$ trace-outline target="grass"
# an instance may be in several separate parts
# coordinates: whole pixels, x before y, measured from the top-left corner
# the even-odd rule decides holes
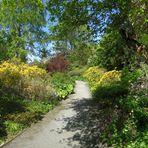
[[[0,98],[0,145],[16,136],[19,133],[25,128],[29,126],[33,123],[37,122],[37,121],[42,119],[43,115],[53,108],[53,103],[36,101],[30,100],[24,100],[20,98],[16,99],[8,98]]]

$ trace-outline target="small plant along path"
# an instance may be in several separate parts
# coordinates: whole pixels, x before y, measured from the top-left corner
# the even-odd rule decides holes
[[[36,124],[34,124],[20,135],[10,142],[4,146],[2,147],[5,148],[97,148],[102,147],[100,148],[106,147],[100,144],[99,143],[99,137],[102,129],[100,125],[102,121],[100,118],[99,108],[98,104],[94,102],[91,98],[91,95],[88,87],[86,83],[81,81],[76,81],[75,93],[69,96],[68,100],[63,101],[61,105],[57,107],[52,111],[51,111],[44,117],[42,121]]]

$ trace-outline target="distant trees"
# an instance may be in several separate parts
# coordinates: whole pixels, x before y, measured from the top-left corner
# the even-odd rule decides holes
[[[51,38],[54,42],[53,50],[58,53],[61,53],[67,57],[71,63],[78,65],[86,65],[91,52],[90,46],[93,42],[92,41],[93,36],[92,38],[91,30],[88,30],[86,25],[80,26],[72,30],[73,29],[69,29],[68,33],[66,30],[64,33],[64,29],[62,25],[60,23],[60,25],[53,27],[52,34],[51,33]],[[63,33],[62,31],[63,29]]]
[[[5,49],[5,54],[2,53],[4,59],[7,54],[7,58],[15,56],[20,58],[25,61],[28,51],[35,52],[35,45],[41,43],[41,39],[43,43],[43,41],[46,36],[46,34],[43,30],[43,26],[47,25],[46,24],[45,15],[45,8],[44,4],[42,0],[14,0],[4,0],[0,1],[0,40],[1,38],[0,44],[0,52],[1,52]],[[4,43],[2,42],[6,42],[5,43],[4,47],[3,45]],[[1,45],[3,48],[4,49],[2,49]]]
[[[148,61],[148,49],[147,45],[148,30],[147,9],[148,5],[146,0],[128,0],[124,1],[118,0],[89,1],[91,0],[77,1],[72,1],[66,0],[62,1],[58,0],[58,1],[51,0],[50,2],[47,2],[47,8],[52,17],[53,20],[58,20],[54,28],[56,28],[57,32],[62,35],[68,34],[72,32],[78,28],[82,26],[86,26],[87,30],[91,30],[91,35],[93,36],[92,41],[100,39],[99,36],[101,36],[104,38],[101,41],[101,48],[104,47],[100,51],[102,56],[100,57],[98,63],[100,62],[104,65],[106,62],[106,66],[111,68],[116,67],[123,67],[123,65],[131,64],[131,62],[135,62],[140,63],[140,61],[144,61],[144,62]],[[105,59],[105,56],[109,58],[105,60],[101,60],[101,58]],[[72,38],[77,38],[79,42],[79,39],[76,35]],[[132,61],[131,58],[132,54],[133,56]],[[78,53],[82,53],[81,51]],[[69,37],[66,38],[69,39]],[[79,44],[80,46],[80,41]]]

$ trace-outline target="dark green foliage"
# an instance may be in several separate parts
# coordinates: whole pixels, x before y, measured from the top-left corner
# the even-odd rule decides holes
[[[91,30],[88,30],[86,25],[83,25],[78,27],[74,29],[69,27],[67,32],[64,27],[66,26],[64,25],[63,27],[62,23],[59,22],[59,25],[54,27],[54,28],[55,29],[51,30],[52,34],[51,37],[51,41],[52,39],[54,43],[53,48],[54,51],[55,49],[55,52],[60,53],[64,55],[66,55],[67,59],[72,63],[76,65],[86,65],[91,52],[91,50],[90,46],[92,42],[92,39]],[[61,31],[65,30],[64,31],[64,32]]]
[[[126,147],[133,147],[131,148],[141,147],[146,148],[148,145],[147,141],[148,139],[148,124],[147,126],[148,120],[148,109],[147,111],[148,105],[148,99],[147,88],[145,88],[142,81],[138,83],[142,76],[143,75],[136,72],[129,72],[126,68],[123,72],[121,84],[125,87],[128,88],[128,94],[119,97],[119,95],[115,96],[115,102],[111,99],[113,107],[111,108],[114,110],[114,114],[112,116],[112,120],[110,124],[106,130],[104,141],[106,138],[106,142],[108,142],[108,144],[113,145],[116,147],[122,147],[123,145]],[[141,70],[143,69],[142,67]],[[116,92],[111,92],[114,93]],[[111,137],[109,136],[112,135]]]
[[[99,99],[109,99],[111,101],[116,101],[114,100],[118,99],[118,97],[126,95],[128,92],[128,90],[123,86],[119,83],[120,84],[113,84],[109,86],[102,86],[101,88],[101,86],[96,89],[96,90],[93,94],[94,98]]]
[[[73,63],[72,67],[78,67],[67,74],[63,73],[53,73],[50,81],[54,85],[58,98],[63,99],[69,94],[73,92],[74,84],[74,80],[81,79],[81,75],[83,70],[80,65],[84,66],[88,64],[92,66],[100,66],[109,70],[118,69],[116,70],[122,70],[121,82],[114,82],[104,86],[99,86],[94,93],[94,96],[100,104],[100,106],[103,101],[103,105],[109,107],[108,114],[111,114],[110,118],[105,120],[110,121],[108,128],[106,128],[103,140],[114,147],[141,148],[148,148],[148,125],[148,69],[147,65],[148,59],[147,45],[148,29],[148,16],[147,9],[148,5],[146,0],[102,0],[98,1],[82,0],[71,0],[47,0],[46,2],[41,0],[16,0],[0,0],[0,61],[8,59],[15,56],[20,58],[25,61],[27,60],[28,51],[30,51],[34,54],[40,53],[41,58],[47,57],[47,50],[44,48],[49,39],[55,43],[53,48],[56,52],[61,53]],[[28,125],[40,118],[42,114],[46,112],[51,108],[51,104],[47,103],[17,99],[15,96],[10,96],[13,100],[9,99],[8,91],[5,98],[0,99],[0,129],[0,135],[2,140],[9,135],[14,134],[21,130]],[[45,29],[45,24],[49,24],[50,32],[51,30],[50,39],[47,31],[47,25]],[[143,63],[140,69],[139,69],[141,61]],[[49,18],[53,23],[48,22]],[[45,68],[43,63],[40,66]],[[46,15],[47,10],[49,15]],[[94,86],[98,85],[97,82]],[[100,40],[100,42],[94,42]]]
[[[7,97],[0,97],[0,105],[1,103],[0,110],[0,144],[2,144],[6,139],[10,139],[16,136],[16,134],[17,134],[25,128],[31,125],[31,123],[36,122],[39,120],[41,120],[44,114],[46,113],[51,109],[52,109],[54,104],[52,104],[48,102],[44,102],[28,100],[25,100],[21,98],[12,98],[11,96]]]
[[[106,114],[106,109],[108,106],[108,111],[107,116],[105,120],[106,127],[102,133],[102,141],[108,143],[108,145],[115,147],[135,147],[133,148],[140,147],[147,148],[148,144],[147,142],[148,138],[148,109],[147,111],[148,105],[148,69],[147,65],[142,63],[139,69],[133,70],[125,67],[122,71],[118,71],[114,70],[110,71],[104,73],[102,77],[96,81],[92,82],[95,84],[92,84],[89,81],[91,88],[92,88],[92,92],[94,99],[98,102],[100,106],[104,108],[102,113]],[[93,75],[87,80],[92,81]],[[91,85],[93,85],[96,87],[92,87]]]
[[[70,77],[73,77],[71,78],[75,81],[78,80],[85,81],[86,79],[82,76],[84,72],[87,68],[87,66],[82,66],[78,65],[80,66],[75,66],[75,63],[71,65],[71,69],[68,73]]]
[[[105,68],[109,70],[115,69],[115,68],[119,70],[126,66],[135,66],[139,65],[140,58],[139,61],[137,61],[135,60],[138,60],[137,53],[132,50],[129,49],[125,43],[121,36],[117,30],[108,30],[103,37],[98,45],[96,45],[96,49],[94,51],[90,64],[93,65],[91,63],[95,63],[95,65],[100,65],[100,66]]]

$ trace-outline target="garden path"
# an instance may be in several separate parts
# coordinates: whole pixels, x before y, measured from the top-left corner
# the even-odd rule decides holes
[[[91,98],[90,90],[89,89],[87,83],[86,83],[82,81],[76,81],[75,93],[69,96],[66,100],[62,101],[61,105],[60,105],[53,110],[48,113],[41,121],[33,125],[22,133],[22,134],[18,136],[13,140],[7,144],[2,147],[4,148],[102,148],[107,147],[100,144],[98,144],[99,138],[100,132],[101,134],[100,118],[98,113],[99,107]]]

